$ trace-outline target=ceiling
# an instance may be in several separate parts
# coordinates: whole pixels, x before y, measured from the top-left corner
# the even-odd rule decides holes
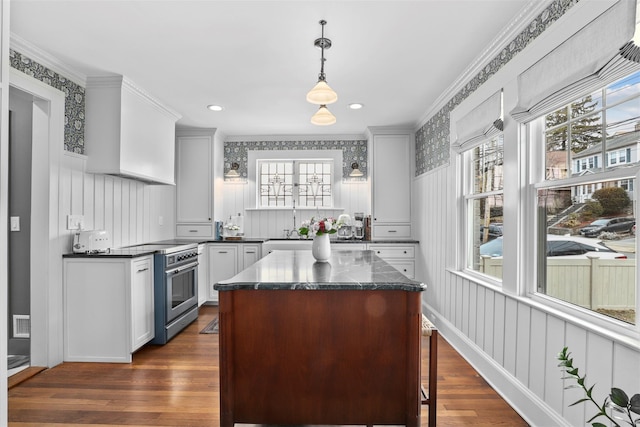
[[[225,136],[362,134],[368,126],[400,126],[417,127],[438,99],[510,23],[534,0],[346,0],[336,1],[296,0],[280,1],[258,0],[12,0],[10,29],[14,38],[50,55],[82,76],[121,74],[181,115],[178,126],[217,128]],[[337,123],[330,126],[314,126],[309,120],[318,108],[305,100],[306,94],[317,81],[320,68],[320,51],[312,42],[321,35],[320,19],[326,20],[325,37],[331,39],[333,46],[325,52],[325,70],[327,82],[338,94],[338,101],[328,107],[337,118]],[[210,104],[223,105],[224,111],[214,113],[205,107]],[[366,105],[362,110],[350,110],[347,105],[356,102]]]

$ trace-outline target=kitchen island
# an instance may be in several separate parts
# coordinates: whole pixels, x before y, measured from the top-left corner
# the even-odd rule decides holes
[[[219,292],[220,390],[221,427],[228,427],[238,423],[297,425],[305,424],[420,425],[421,293],[427,286],[407,278],[371,251],[334,249],[329,263],[316,263],[309,251],[275,251],[232,278],[214,285]]]

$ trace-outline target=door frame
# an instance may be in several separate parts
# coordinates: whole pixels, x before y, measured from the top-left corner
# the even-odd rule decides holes
[[[31,275],[31,365],[36,366],[52,367],[63,362],[63,313],[62,258],[66,241],[61,234],[64,224],[60,214],[59,195],[59,180],[61,156],[64,148],[64,127],[65,93],[12,68],[9,75],[10,87],[23,91],[33,96],[32,180],[31,257],[30,271]],[[3,306],[6,318],[8,308]]]

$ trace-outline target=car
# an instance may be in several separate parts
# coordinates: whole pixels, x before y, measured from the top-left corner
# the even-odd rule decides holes
[[[588,256],[596,256],[603,259],[626,259],[627,257],[622,253],[613,250],[604,245],[602,241],[589,239],[575,236],[569,236],[547,235],[547,257],[562,258],[573,258],[584,259]],[[480,255],[489,256],[493,258],[503,256],[503,237],[499,237],[480,246]]]
[[[582,228],[579,230],[580,234],[589,237],[597,237],[603,232],[630,233],[635,233],[635,223],[636,221],[634,217],[619,217],[617,218],[605,218],[597,219],[587,226]]]
[[[484,239],[484,232],[487,228],[487,241],[492,240],[503,235],[503,223],[490,223],[487,227],[483,226],[480,227],[480,240],[483,241]]]

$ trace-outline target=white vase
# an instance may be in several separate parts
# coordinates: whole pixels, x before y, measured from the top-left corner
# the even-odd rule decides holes
[[[326,262],[329,260],[331,253],[331,248],[330,243],[329,236],[327,233],[315,236],[312,243],[312,254],[316,261],[321,262]]]

